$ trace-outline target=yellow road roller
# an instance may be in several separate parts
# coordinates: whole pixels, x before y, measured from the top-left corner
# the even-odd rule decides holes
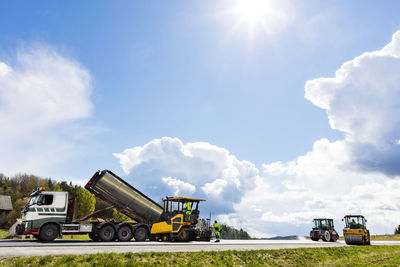
[[[345,240],[346,244],[351,245],[370,245],[370,233],[368,229],[366,228],[366,224],[367,220],[361,215],[347,215],[341,220],[345,222],[345,228],[343,229],[343,233]]]

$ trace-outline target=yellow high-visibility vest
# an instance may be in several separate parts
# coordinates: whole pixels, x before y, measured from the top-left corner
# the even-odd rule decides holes
[[[191,206],[190,202],[186,202],[185,206],[186,212],[186,214],[190,214],[191,210]]]

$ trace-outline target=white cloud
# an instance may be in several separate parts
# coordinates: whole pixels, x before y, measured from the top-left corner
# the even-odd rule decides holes
[[[352,155],[353,161],[363,169],[380,171],[390,175],[400,175],[400,167],[399,163],[400,153],[395,141],[399,139],[400,125],[400,117],[396,114],[400,113],[400,68],[400,31],[393,35],[392,41],[381,50],[365,53],[343,64],[336,72],[335,78],[321,78],[308,81],[305,86],[306,90],[305,97],[318,106],[326,110],[331,127],[346,133],[345,146]]]
[[[76,121],[87,117],[91,114],[93,106],[90,100],[91,89],[90,73],[76,61],[61,55],[55,48],[45,45],[36,45],[18,51],[12,64],[0,61],[0,124],[3,128],[0,132],[0,140],[1,154],[0,159],[1,171],[11,175],[17,172],[33,172],[37,174],[43,174],[57,163],[64,160],[73,153],[75,140],[80,132]]]
[[[132,181],[142,189],[156,198],[167,193],[174,193],[177,191],[168,187],[163,187],[160,184],[162,177],[180,177],[182,182],[189,183],[197,188],[203,189],[197,192],[196,196],[201,197],[207,196],[215,205],[221,211],[231,210],[233,203],[240,201],[242,194],[253,187],[255,179],[258,177],[258,170],[255,165],[247,161],[240,161],[225,149],[203,142],[189,143],[185,144],[178,138],[163,137],[163,138],[153,140],[143,146],[139,146],[124,150],[123,152],[114,154],[120,161],[122,167],[126,174],[128,174],[128,179]]]
[[[196,190],[196,188],[195,186],[181,180],[171,177],[162,177],[161,180],[174,190],[174,196],[178,196],[181,194],[185,194],[185,193],[189,194],[193,194]]]
[[[373,234],[382,233],[391,233],[400,221],[399,207],[400,181],[382,177],[371,183],[363,182],[358,185],[340,188],[333,188],[324,192],[308,188],[299,190],[294,188],[281,190],[277,190],[266,183],[267,176],[257,183],[255,188],[244,195],[241,202],[235,205],[234,212],[221,217],[227,222],[237,222],[237,227],[244,227],[252,233],[257,233],[261,236],[269,236],[265,233],[273,233],[278,235],[301,234],[307,234],[310,229],[312,219],[316,217],[327,217],[335,219],[336,228],[339,232],[343,227],[341,220],[345,214],[364,214],[368,220],[368,226]],[[326,181],[328,186],[336,182]],[[316,177],[320,179],[325,177]]]
[[[313,217],[329,217],[335,219],[336,227],[339,233],[343,225],[340,219],[347,213],[361,213],[367,217],[372,234],[383,233],[391,233],[400,221],[400,153],[398,144],[400,128],[400,61],[400,32],[393,35],[393,40],[381,50],[364,54],[346,63],[338,70],[334,78],[321,78],[306,82],[306,98],[316,105],[326,110],[331,127],[346,134],[344,139],[333,142],[323,138],[314,142],[313,150],[288,162],[275,162],[262,164],[261,171],[253,164],[247,161],[240,161],[226,150],[207,143],[191,143],[183,144],[179,139],[166,137],[154,140],[145,145],[128,149],[120,154],[115,154],[119,159],[123,168],[136,183],[142,177],[144,185],[159,184],[159,178],[169,176],[184,177],[184,181],[202,189],[195,194],[204,194],[209,203],[208,207],[218,219],[235,227],[247,229],[252,235],[262,236],[298,234],[308,235]]]
[[[215,198],[219,197],[224,190],[227,185],[227,181],[222,179],[217,179],[211,183],[207,183],[202,186],[202,189],[205,194],[211,196]]]

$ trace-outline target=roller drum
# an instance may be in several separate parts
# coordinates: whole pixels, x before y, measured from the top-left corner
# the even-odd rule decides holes
[[[362,236],[345,236],[345,240],[346,244],[351,245],[362,245],[364,244],[364,240]]]

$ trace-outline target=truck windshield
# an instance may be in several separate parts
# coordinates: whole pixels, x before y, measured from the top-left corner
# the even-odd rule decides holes
[[[27,207],[31,206],[37,202],[39,195],[35,195],[37,196],[32,197],[28,204],[27,203]]]
[[[333,220],[331,219],[315,219],[314,222],[314,227],[317,228],[328,228],[333,227]]]
[[[352,229],[364,229],[365,227],[365,221],[363,217],[357,216],[349,216],[345,218],[346,227]]]

